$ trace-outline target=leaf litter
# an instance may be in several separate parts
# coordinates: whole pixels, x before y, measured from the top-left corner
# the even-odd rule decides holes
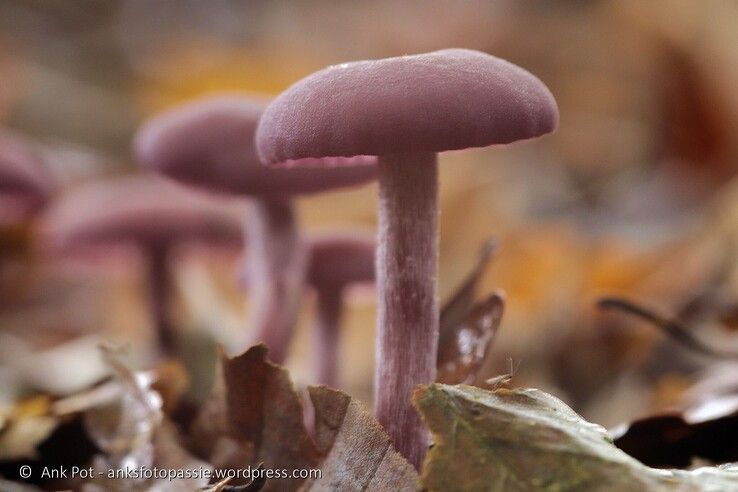
[[[489,391],[473,386],[433,384],[421,388],[414,394],[414,402],[431,431],[434,443],[426,458],[421,477],[424,488],[430,491],[502,491],[507,492],[549,490],[572,492],[577,491],[655,491],[723,492],[738,489],[738,467],[731,465],[699,468],[691,471],[650,468],[616,447],[607,431],[601,426],[588,422],[555,397],[536,389],[522,389]]]

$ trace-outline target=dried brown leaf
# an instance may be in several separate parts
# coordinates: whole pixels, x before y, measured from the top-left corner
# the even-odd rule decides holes
[[[197,439],[208,439],[215,444],[210,447],[210,458],[215,466],[223,469],[236,468],[240,469],[262,463],[268,468],[289,470],[315,467],[319,461],[319,455],[304,426],[301,402],[287,371],[283,368],[268,361],[266,346],[259,345],[234,358],[221,357],[222,380],[218,384],[211,400],[198,418],[195,434]],[[295,490],[302,481],[298,480],[268,480],[264,487],[265,491],[280,491]]]
[[[266,348],[262,345],[250,348],[244,355],[230,359],[222,357],[221,373],[213,396],[197,420],[195,440],[207,439],[216,444],[209,446],[210,461],[222,469],[252,467],[259,463],[270,469],[319,469],[322,477],[303,480],[266,480],[263,490],[407,490],[417,490],[417,473],[391,446],[389,437],[361,404],[342,392],[324,387],[310,387],[308,391],[314,408],[314,441],[308,436],[299,397],[285,369],[268,361]],[[236,481],[221,483],[228,487],[242,486]]]
[[[445,303],[441,310],[439,329],[439,345],[443,345],[446,341],[453,338],[457,327],[464,322],[476,301],[477,289],[479,283],[497,248],[497,243],[490,239],[483,244],[477,262],[453,295]]]
[[[697,457],[718,464],[738,462],[738,412],[738,395],[729,395],[715,396],[679,411],[675,411],[648,416],[618,427],[611,432],[618,447],[645,464],[657,467],[678,467],[682,468],[690,466]]]
[[[437,363],[438,373],[437,381],[449,384],[467,382],[472,382],[486,355],[487,351],[501,320],[504,302],[502,293],[498,292],[478,302],[476,297],[479,283],[497,247],[493,240],[488,240],[481,249],[477,263],[441,310],[439,329],[439,338]]]
[[[314,492],[319,491],[348,490],[361,491],[415,491],[418,487],[418,477],[413,467],[393,448],[389,437],[373,417],[361,404],[344,393],[324,386],[308,388],[315,410],[315,436],[317,448],[325,457],[320,467],[322,477],[305,483],[301,490]]]
[[[445,340],[439,344],[437,363],[438,372],[436,381],[449,384],[473,382],[477,372],[482,365],[502,319],[504,308],[504,298],[502,293],[498,292],[475,304],[462,322],[457,325],[453,330],[448,330]]]

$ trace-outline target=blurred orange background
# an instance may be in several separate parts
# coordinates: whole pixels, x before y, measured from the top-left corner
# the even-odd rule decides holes
[[[506,147],[448,153],[441,156],[441,295],[446,299],[475,262],[479,246],[491,236],[502,246],[483,280],[484,292],[500,287],[507,292],[506,317],[479,379],[507,370],[507,357],[522,361],[515,383],[549,389],[594,421],[609,425],[675,402],[694,373],[706,365],[645,326],[594,310],[594,300],[603,293],[625,294],[671,313],[712,284],[716,269],[735,259],[732,237],[738,229],[738,137],[738,4],[730,1],[440,1],[309,2],[269,1],[121,1],[7,0],[0,3],[0,114],[2,125],[35,141],[62,193],[101,177],[138,172],[130,152],[131,135],[142,121],[157,112],[205,94],[228,91],[274,95],[302,77],[329,64],[456,47],[474,48],[505,58],[537,75],[549,86],[560,106],[561,126],[555,135]],[[0,375],[6,383],[2,401],[35,391],[63,394],[93,381],[104,368],[94,361],[95,348],[87,336],[114,336],[145,348],[149,330],[140,269],[127,257],[81,268],[47,258],[33,248],[33,223],[26,249],[1,271],[6,302],[0,311]],[[246,311],[234,276],[239,256],[205,255],[195,250],[176,263],[179,298],[176,310],[182,329],[220,339],[241,328]],[[346,319],[342,378],[348,391],[368,401],[371,393],[374,321],[374,296],[357,291]],[[374,228],[377,186],[301,199],[298,213],[306,231],[351,227]],[[288,365],[299,383],[309,382],[311,301],[308,297]],[[714,320],[699,319],[698,328],[723,343],[737,344]],[[735,294],[735,275],[729,274],[716,286],[729,296]],[[208,382],[195,382],[202,393]]]

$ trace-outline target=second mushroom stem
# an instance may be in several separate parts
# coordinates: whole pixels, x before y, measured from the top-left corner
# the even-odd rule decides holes
[[[165,355],[172,356],[176,351],[176,339],[172,322],[169,312],[169,304],[171,300],[173,288],[169,269],[167,249],[162,247],[154,247],[149,254],[148,286],[153,320],[155,324],[159,347]]]
[[[270,359],[280,364],[285,360],[297,318],[300,301],[304,287],[307,262],[307,254],[299,235],[294,211],[290,202],[260,200],[254,202],[247,223],[246,239],[248,243],[247,252],[248,278],[251,312],[250,319],[251,341],[255,343],[264,342],[270,350]]]
[[[317,297],[317,303],[316,324],[314,332],[314,357],[316,369],[317,382],[334,388],[338,388],[338,363],[340,356],[340,320],[342,312],[342,289],[335,288],[331,289],[319,289]]]
[[[429,445],[428,432],[411,403],[411,395],[417,385],[431,383],[435,377],[439,315],[437,289],[438,237],[438,167],[436,153],[411,153],[381,156],[379,160],[379,236],[376,263],[378,295],[378,337],[375,372],[375,411],[377,418],[393,440],[396,449],[408,459],[418,469]]]

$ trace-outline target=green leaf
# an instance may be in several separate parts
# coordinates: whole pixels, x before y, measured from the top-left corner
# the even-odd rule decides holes
[[[426,458],[421,479],[425,488],[431,491],[554,491],[559,492],[582,491],[639,491],[722,492],[738,490],[738,466],[702,468],[691,471],[654,469],[647,467],[615,447],[605,429],[586,421],[558,399],[539,390],[527,389],[489,391],[470,386],[433,384],[419,389],[414,396],[414,402],[432,432],[434,443]]]

